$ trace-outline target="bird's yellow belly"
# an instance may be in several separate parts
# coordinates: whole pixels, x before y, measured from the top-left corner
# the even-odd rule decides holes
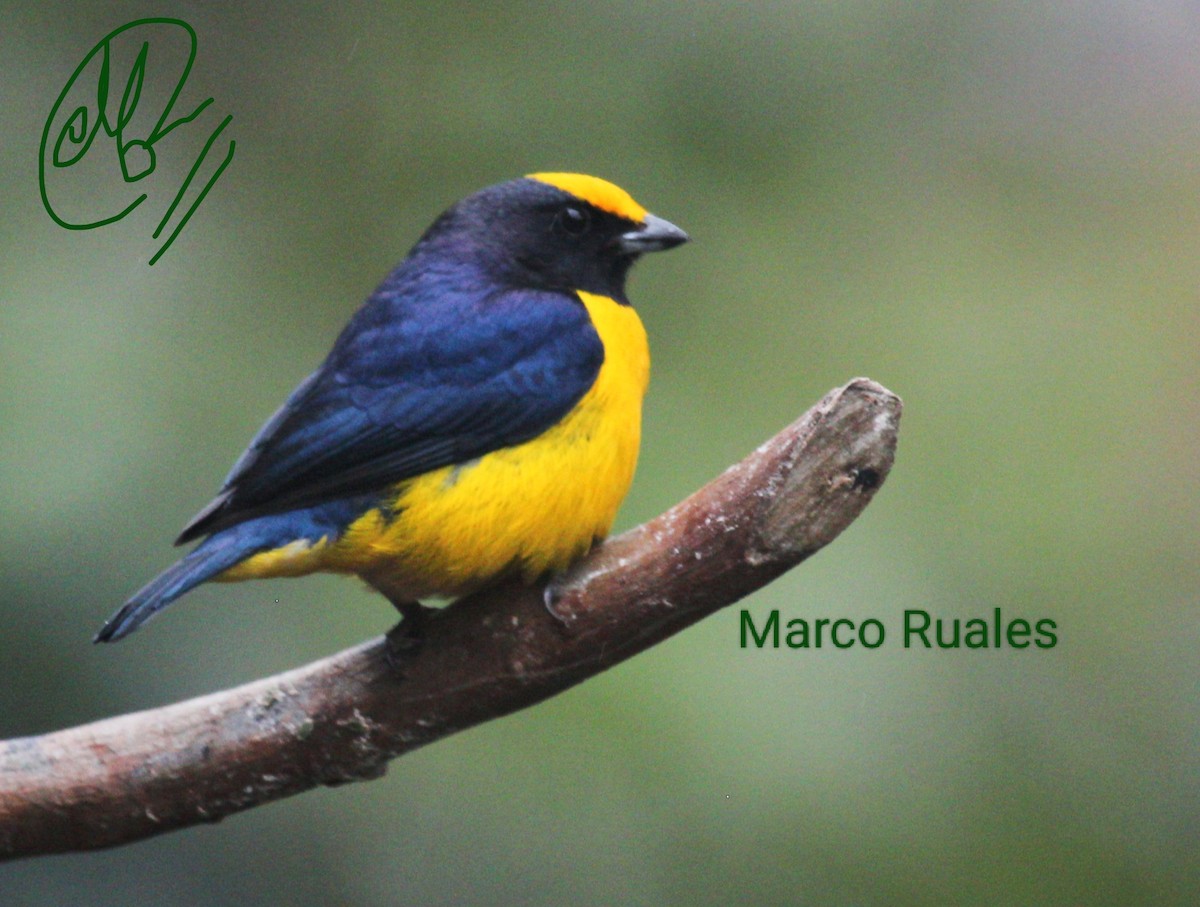
[[[514,572],[529,581],[548,571],[561,570],[588,551],[594,541],[607,535],[633,477],[639,450],[642,401],[648,380],[649,357],[645,331],[634,309],[605,297],[579,293],[605,346],[605,360],[591,389],[562,421],[529,442],[489,453],[476,461],[436,470],[400,485],[392,508],[367,511],[338,538],[309,547],[263,552],[228,571],[222,579],[305,573],[317,570],[358,573],[395,600],[464,594],[498,576]]]

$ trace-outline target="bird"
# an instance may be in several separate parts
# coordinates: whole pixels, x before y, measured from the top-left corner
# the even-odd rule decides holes
[[[538,172],[479,190],[443,212],[350,319],[323,361],[269,418],[234,465],[214,499],[188,522],[174,544],[200,543],[129,598],[96,634],[94,642],[118,641],[199,584],[328,572],[358,576],[394,604],[407,623],[424,613],[423,598],[457,598],[511,577],[530,583],[559,574],[606,536],[632,481],[641,439],[641,409],[651,366],[646,332],[625,291],[627,272],[644,253],[676,248],[690,239],[681,228],[649,212],[617,185],[586,173]]]

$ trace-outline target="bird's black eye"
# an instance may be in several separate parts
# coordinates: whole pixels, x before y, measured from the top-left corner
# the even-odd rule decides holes
[[[590,216],[585,208],[569,206],[560,210],[556,217],[555,225],[568,235],[578,237],[586,233],[590,226]]]

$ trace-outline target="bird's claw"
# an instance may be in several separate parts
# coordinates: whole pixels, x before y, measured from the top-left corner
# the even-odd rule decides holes
[[[555,578],[549,581],[544,588],[542,597],[544,606],[547,612],[563,627],[569,626],[571,619],[557,610],[557,605],[563,596],[563,591],[558,587]]]

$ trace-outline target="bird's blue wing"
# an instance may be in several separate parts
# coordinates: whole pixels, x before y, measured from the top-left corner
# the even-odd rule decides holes
[[[406,293],[386,294],[385,287],[356,314],[321,367],[300,385],[281,409],[268,421],[233,468],[217,498],[187,525],[177,542],[187,541],[261,514],[305,507],[346,496],[384,490],[387,486],[437,468],[474,459],[496,449],[530,440],[559,421],[592,386],[604,358],[603,346],[582,303],[574,294],[523,290],[462,293],[425,302]]]

